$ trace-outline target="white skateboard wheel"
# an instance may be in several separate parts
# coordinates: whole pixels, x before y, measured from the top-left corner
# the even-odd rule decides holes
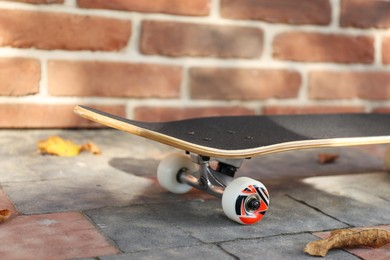
[[[192,187],[186,184],[180,183],[177,179],[178,174],[180,170],[184,168],[192,171],[196,171],[196,165],[192,162],[190,158],[184,155],[180,154],[171,154],[162,160],[159,165],[157,171],[157,179],[159,184],[165,189],[173,193],[180,194],[186,193],[186,192],[190,191]]]
[[[222,207],[226,216],[232,220],[241,224],[252,224],[256,223],[262,219],[269,207],[269,194],[265,186],[260,182],[247,177],[240,177],[233,180],[226,188],[223,194],[222,201]]]

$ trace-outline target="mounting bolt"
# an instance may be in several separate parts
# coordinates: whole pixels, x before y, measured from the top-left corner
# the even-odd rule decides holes
[[[208,185],[207,186],[207,181],[204,177],[200,177],[198,182],[200,187],[205,190],[207,189]]]
[[[260,201],[258,199],[254,198],[250,200],[247,203],[247,208],[251,211],[257,211],[260,207]]]

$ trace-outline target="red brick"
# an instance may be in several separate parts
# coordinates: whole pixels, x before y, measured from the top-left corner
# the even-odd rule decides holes
[[[146,21],[142,24],[141,47],[141,53],[152,55],[179,56],[208,56],[228,58],[255,58],[259,57],[262,51],[263,39],[263,34],[262,30],[255,28],[251,28],[231,26],[225,26],[205,24],[184,23],[155,21]]]
[[[373,109],[372,112],[375,113],[390,113],[390,107],[380,107]]]
[[[136,120],[147,121],[169,121],[185,119],[190,118],[200,117],[215,116],[224,116],[229,115],[233,116],[238,115],[254,115],[256,111],[243,107],[236,106],[230,107],[150,107],[142,106],[136,108],[134,112],[135,118]]]
[[[340,22],[341,26],[346,27],[373,28],[390,28],[390,1],[382,1],[374,0],[376,1],[358,0],[342,0],[341,5],[341,15]]]
[[[101,125],[82,118],[74,114],[73,110],[76,105],[63,105],[41,104],[0,104],[0,128],[63,128],[86,127],[103,127]],[[125,116],[125,107],[120,105],[90,105],[92,107],[118,115]]]
[[[50,94],[57,96],[92,96],[115,97],[147,97],[174,98],[179,96],[182,73],[182,69],[177,66],[173,66],[150,64],[135,64],[116,62],[72,61],[57,60],[50,60],[48,63],[48,81]]]
[[[297,97],[301,84],[301,78],[298,72],[286,70],[258,69],[219,68],[201,68],[199,67],[190,69],[190,85],[192,98],[197,99],[230,100],[236,99],[247,100],[252,100],[274,98],[293,98]]]
[[[309,62],[324,62],[347,63],[364,63],[366,64],[373,63],[374,59],[374,40],[372,37],[364,36],[352,36],[333,34],[327,34],[304,32],[289,32],[285,33],[281,33],[275,37],[273,45],[274,51],[273,56],[278,59],[287,60]]]
[[[309,73],[309,96],[313,99],[348,99],[359,98],[371,100],[385,100],[390,98],[390,72],[342,72],[320,71],[314,71]]]
[[[365,111],[364,107],[346,106],[265,106],[263,112],[265,114],[271,114],[275,115],[288,114],[324,114],[345,113],[361,113],[365,112]]]
[[[7,96],[21,96],[26,95],[35,94],[39,92],[39,84],[41,76],[41,72],[40,63],[37,59],[15,58],[0,58],[0,95]]]
[[[64,0],[7,0],[5,1],[19,2],[31,4],[60,4],[64,3]]]
[[[390,64],[390,37],[386,37],[383,39],[382,48],[382,60],[384,64]]]
[[[115,10],[120,10],[141,12],[154,13],[161,13],[183,15],[204,16],[209,14],[210,4],[210,0],[156,0],[152,1],[148,0],[109,0],[111,1],[103,0],[77,0],[78,6],[84,8],[110,9]]]
[[[113,255],[119,253],[117,249],[109,243],[101,233],[87,220],[79,213],[67,212],[69,213],[60,213],[24,216],[18,216],[10,221],[2,224],[0,230],[0,240],[2,241],[0,249],[0,253],[3,259],[40,259],[44,260],[53,259],[69,259],[93,257],[108,255]]]
[[[222,0],[221,11],[223,17],[235,19],[250,19],[261,20],[273,23],[305,24],[310,24],[325,25],[330,23],[331,19],[331,8],[329,0],[271,0],[273,1],[265,0],[243,0],[239,1],[235,0]]]
[[[80,15],[57,13],[1,9],[0,12],[0,46],[9,46],[19,48],[55,49],[74,50],[95,50],[114,51],[122,49],[127,45],[131,32],[131,24],[129,21],[85,15]]]

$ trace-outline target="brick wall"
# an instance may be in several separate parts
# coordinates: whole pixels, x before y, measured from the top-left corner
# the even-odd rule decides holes
[[[141,120],[168,120],[196,116],[217,115],[358,112],[390,112],[390,1],[383,0],[132,0],[17,0],[13,1],[0,1],[0,128],[25,127],[81,127],[94,125],[73,115],[73,107],[77,104],[89,105],[114,113]]]

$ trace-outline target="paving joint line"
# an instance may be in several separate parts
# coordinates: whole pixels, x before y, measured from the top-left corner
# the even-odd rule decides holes
[[[221,246],[221,242],[215,244],[221,251],[237,260],[241,259],[240,258],[232,253],[228,251]]]
[[[5,186],[3,185],[12,184],[29,183],[34,183],[45,182],[54,181],[67,180],[70,178],[48,178],[46,179],[27,180],[13,181],[7,181],[1,183],[4,184],[0,186],[3,187]]]
[[[333,216],[329,214],[328,214],[320,209],[314,206],[313,206],[302,200],[300,200],[288,194],[284,195],[291,199],[297,202],[314,210],[326,216],[331,218],[348,226],[349,227],[356,227],[352,225]]]
[[[228,240],[211,242],[200,241],[203,243],[209,245],[216,245],[218,246],[219,244],[235,242],[242,241],[248,241],[262,239],[266,239],[281,236],[291,236],[295,235],[308,234],[312,235],[312,232],[323,232],[321,231],[301,231],[303,232],[284,233],[277,234],[273,235],[264,236],[247,238],[239,238]]]
[[[374,196],[375,197],[379,198],[385,201],[390,202],[390,199],[379,195],[369,193],[369,194]],[[359,188],[355,188],[357,187],[353,188],[356,189],[358,191],[368,193],[366,190]]]
[[[389,199],[385,197],[379,196],[379,198],[384,200],[385,201],[390,202],[390,199]]]
[[[209,243],[203,242],[206,244],[214,244],[225,252],[232,256],[236,259],[240,259],[240,258],[231,253],[226,251],[221,245],[221,244],[226,243],[228,243],[240,241],[249,241],[254,240],[271,238],[281,236],[290,236],[297,235],[308,234],[314,237],[316,237],[317,236],[313,235],[313,232],[322,232],[331,231],[329,230],[324,230],[322,231],[306,231],[291,233],[284,233],[273,235],[261,237],[251,238],[239,238],[231,240],[222,241],[218,242],[213,242]],[[345,251],[344,252],[360,259],[365,259],[348,251],[343,248],[339,249],[343,251]]]
[[[123,252],[119,246],[115,241],[115,240],[108,235],[104,234],[101,227],[99,227],[99,225],[93,221],[93,219],[89,217],[86,213],[82,212],[79,212],[87,221],[91,223],[91,224],[99,234],[103,236],[110,245],[114,247],[118,250],[118,253],[116,254],[123,254],[126,252]],[[100,257],[97,258],[100,259]]]

